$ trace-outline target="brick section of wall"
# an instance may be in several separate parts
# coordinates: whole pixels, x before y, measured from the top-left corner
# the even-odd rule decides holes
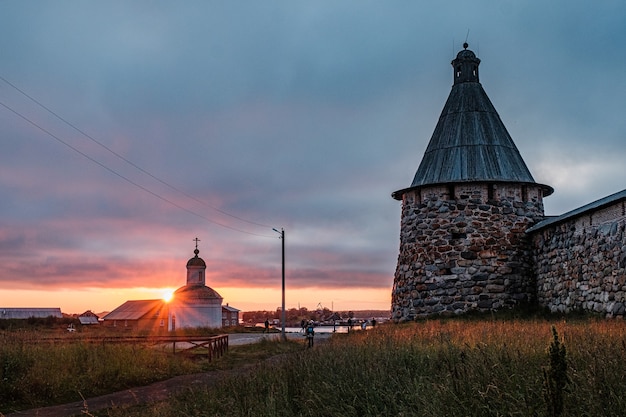
[[[426,187],[406,192],[403,196],[400,248],[392,293],[392,318],[399,322],[436,314],[460,314],[471,310],[489,311],[535,301],[536,285],[533,273],[531,241],[524,231],[544,216],[541,189],[532,185],[467,183],[447,186]]]
[[[577,217],[572,221],[575,228],[575,234],[579,234],[592,233],[595,228],[604,223],[612,222],[626,215],[626,202],[622,201],[607,207],[585,213]]]
[[[624,216],[624,202],[619,202],[611,206],[583,214],[566,222],[535,232],[532,237],[535,254],[535,264],[538,292],[537,290],[538,303],[554,312],[588,311],[601,313],[609,317],[619,316],[623,317],[626,313],[626,216]]]

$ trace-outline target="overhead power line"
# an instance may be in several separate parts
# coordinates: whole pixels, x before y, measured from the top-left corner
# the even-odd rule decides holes
[[[178,204],[139,184],[112,169],[73,146],[51,132],[47,130],[30,119],[16,111],[0,100],[0,105],[43,132],[80,155],[134,186],[155,197],[165,202],[186,212],[216,225],[235,231],[251,235],[263,237],[274,238],[274,236],[264,235],[250,232],[233,227],[216,221]]]
[[[202,205],[225,215],[243,222],[261,227],[272,228],[272,226],[248,220],[222,210],[203,201],[154,175],[136,164],[107,146],[79,128],[21,89],[0,75],[1,80],[58,119],[82,135],[133,167],[169,188]],[[3,106],[26,120],[30,123],[41,129],[41,128],[12,109],[10,109],[7,105],[3,104]],[[113,171],[108,168],[108,170]]]

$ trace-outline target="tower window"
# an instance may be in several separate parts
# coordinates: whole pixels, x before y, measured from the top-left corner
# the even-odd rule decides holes
[[[455,189],[454,184],[449,184],[447,188],[448,194],[448,200],[455,200]]]

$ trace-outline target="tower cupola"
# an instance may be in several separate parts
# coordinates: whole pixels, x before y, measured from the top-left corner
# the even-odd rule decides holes
[[[454,69],[454,84],[469,82],[479,82],[478,67],[481,61],[472,51],[467,49],[469,45],[465,42],[463,45],[464,49],[458,53],[455,59],[451,63]]]

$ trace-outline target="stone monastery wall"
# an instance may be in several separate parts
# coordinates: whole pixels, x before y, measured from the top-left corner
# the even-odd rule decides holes
[[[392,315],[394,320],[401,321],[442,313],[457,314],[472,310],[487,311],[534,301],[535,291],[530,240],[525,231],[539,219],[543,218],[542,190],[534,185],[469,183],[416,188],[403,194],[400,252],[392,292]]]
[[[537,278],[537,300],[540,305],[547,307],[554,312],[588,311],[601,313],[609,317],[626,315],[626,203],[622,200],[613,203],[607,207],[586,211],[563,221],[531,233],[535,254],[535,271]]]

